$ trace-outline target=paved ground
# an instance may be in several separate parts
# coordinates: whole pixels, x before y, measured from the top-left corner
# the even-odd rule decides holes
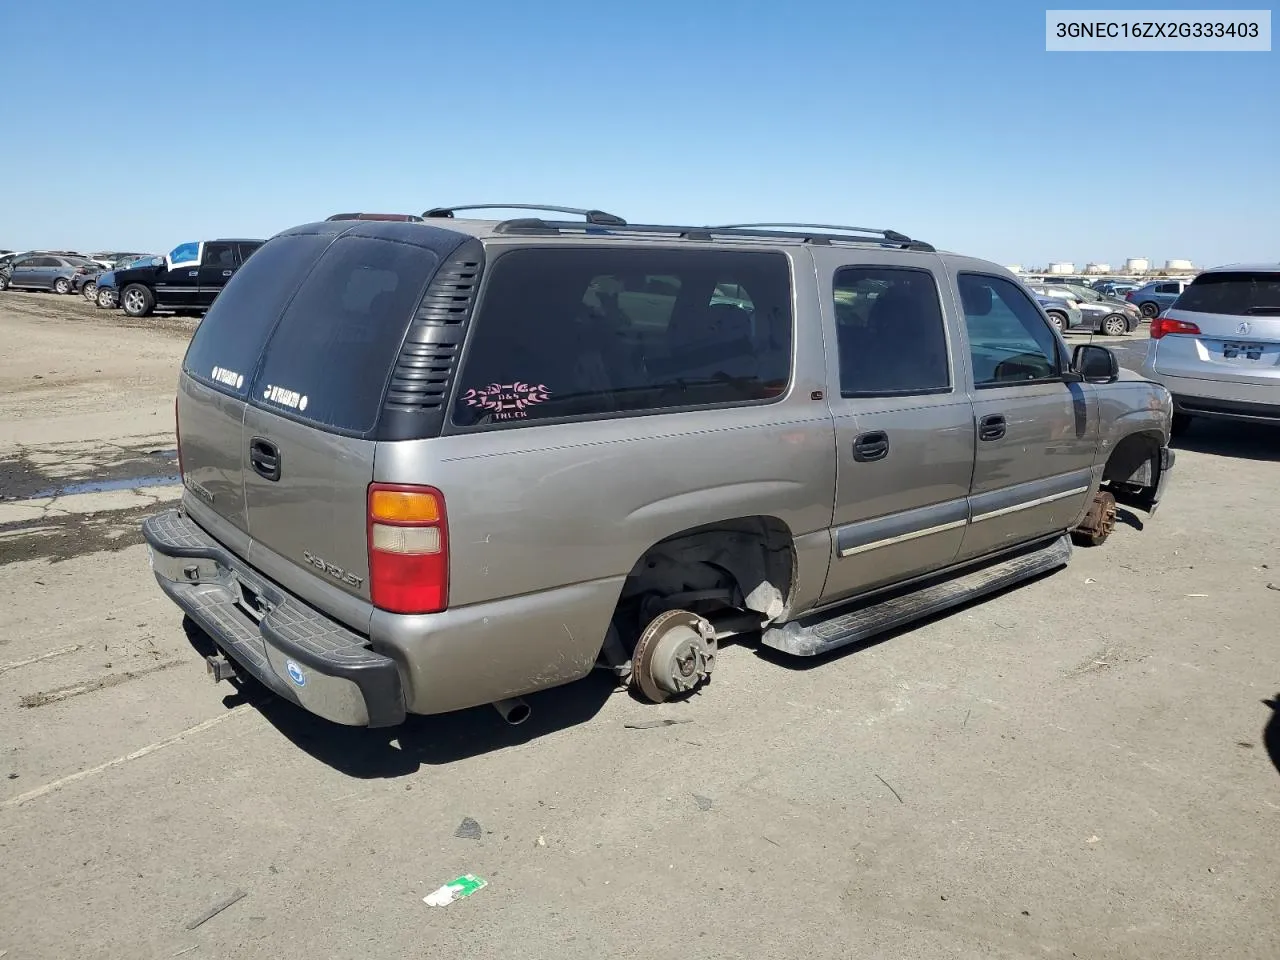
[[[159,597],[136,537],[136,519],[172,495],[171,385],[189,323],[129,324],[62,298],[0,293],[0,497],[0,558],[0,809],[0,953],[6,959],[83,957],[513,957],[1274,958],[1280,937],[1280,723],[1268,702],[1280,689],[1275,642],[1280,593],[1280,521],[1275,501],[1280,439],[1262,430],[1195,431],[1183,446],[1170,492],[1154,520],[1129,516],[1104,548],[1078,551],[1066,571],[805,670],[743,645],[724,652],[712,687],[685,706],[645,707],[595,681],[536,697],[530,723],[507,729],[490,709],[412,722],[394,733],[336,729],[286,706],[209,683],[175,609]],[[488,888],[443,910],[425,906],[421,897],[464,871],[487,877]],[[247,895],[194,930],[187,927],[237,891]],[[481,824],[479,840],[453,836],[464,816]],[[625,726],[658,716],[688,722],[650,730]]]

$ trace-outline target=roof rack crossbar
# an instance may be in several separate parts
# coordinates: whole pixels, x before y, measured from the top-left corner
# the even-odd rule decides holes
[[[891,245],[924,252],[935,252],[933,245],[912,239],[894,231],[866,231],[871,236],[859,236],[846,233],[799,232],[749,225],[715,226],[659,225],[655,224],[595,225],[564,221],[553,221],[532,218],[502,221],[493,229],[500,234],[549,234],[570,233],[665,236],[680,239],[708,241],[716,237],[768,240],[791,240],[816,245],[839,243]]]
[[[767,222],[763,223],[731,224],[721,226],[713,229],[747,229],[776,228],[798,230],[814,230],[872,234],[877,235],[896,242],[911,242],[911,238],[895,230],[841,225],[814,223],[777,223]]]
[[[431,208],[423,212],[423,218],[452,218],[457,211],[498,209],[503,210],[533,210],[582,216],[588,223],[613,226],[626,226],[626,221],[620,217],[600,210],[548,205],[515,203],[517,204],[473,204]]]

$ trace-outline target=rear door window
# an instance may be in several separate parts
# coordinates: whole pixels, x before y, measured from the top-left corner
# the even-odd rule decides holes
[[[1243,316],[1280,315],[1280,272],[1252,271],[1224,272],[1202,274],[1186,288],[1175,304],[1175,309],[1182,311]]]
[[[785,256],[775,252],[563,247],[515,250],[494,261],[466,352],[455,396],[453,422],[466,427],[530,423],[556,418],[618,416],[697,406],[717,406],[773,400],[785,392],[789,378],[792,344],[790,270]]]
[[[937,283],[931,273],[922,269],[863,266],[850,266],[837,269],[833,282],[841,390],[845,398],[939,393],[948,391],[951,386],[947,342]]]
[[[227,267],[235,267],[235,253],[233,245],[229,243],[222,243],[213,242],[205,244],[202,260],[204,266]]]
[[[261,368],[254,383],[253,402],[270,409],[341,433],[363,435],[375,427],[385,388],[414,311],[439,262],[435,254],[418,246],[378,239],[342,236],[327,249],[289,304],[270,339]],[[266,246],[249,259],[227,288],[236,287],[242,274],[269,269]]]
[[[215,300],[193,335],[184,362],[184,372],[224,392],[243,398],[248,395],[254,373],[268,338],[283,309],[332,238],[326,235],[290,235],[276,238],[264,246],[256,257],[236,274]]]

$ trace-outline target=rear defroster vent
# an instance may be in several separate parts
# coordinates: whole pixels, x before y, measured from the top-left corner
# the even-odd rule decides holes
[[[483,245],[475,239],[466,242],[439,268],[423,297],[396,361],[386,398],[378,433],[379,439],[390,440],[418,439],[438,435],[445,420],[445,406],[479,286],[484,258]]]

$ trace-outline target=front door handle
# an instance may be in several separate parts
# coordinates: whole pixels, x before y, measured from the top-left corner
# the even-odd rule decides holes
[[[197,277],[198,275],[198,271],[194,270],[193,271],[189,271],[188,276],[191,277]]]
[[[1001,415],[989,415],[979,420],[979,440],[984,441],[993,441],[1001,439],[1005,436],[1007,426],[1005,417]]]
[[[251,440],[250,449],[250,463],[258,474],[271,481],[279,481],[281,474],[281,465],[279,451],[275,444],[263,438],[256,437]]]
[[[873,431],[857,436],[854,441],[853,450],[854,461],[865,462],[877,461],[885,458],[889,451],[889,441],[887,435],[884,431]]]
[[[222,276],[226,277],[230,277],[232,275],[233,271],[229,269],[222,271]]]

